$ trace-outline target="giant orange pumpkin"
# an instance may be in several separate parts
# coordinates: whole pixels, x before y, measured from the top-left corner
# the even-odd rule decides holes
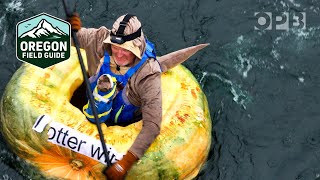
[[[29,64],[23,64],[13,76],[6,88],[1,101],[1,131],[5,139],[15,153],[38,169],[41,174],[50,177],[73,179],[106,179],[101,172],[105,165],[95,160],[60,146],[48,142],[48,127],[41,133],[33,131],[32,127],[39,116],[43,114],[49,115],[56,121],[72,128],[88,136],[98,139],[99,136],[95,125],[88,122],[80,110],[71,104],[70,100],[74,92],[82,83],[83,79],[75,50],[72,48],[70,59],[45,69],[41,69]],[[163,120],[160,134],[145,154],[133,167],[128,174],[127,179],[191,179],[195,177],[206,161],[211,141],[211,122],[206,98],[195,78],[185,67],[180,65],[162,74],[163,106]],[[102,123],[102,127],[107,145],[111,144],[118,152],[125,153],[130,147],[141,129],[141,121],[126,127],[107,127]]]

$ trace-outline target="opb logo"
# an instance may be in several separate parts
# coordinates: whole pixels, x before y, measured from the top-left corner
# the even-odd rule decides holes
[[[281,13],[261,12],[255,12],[254,16],[258,18],[257,19],[254,29],[257,30],[273,30],[271,29],[280,30],[284,30],[288,31],[289,29],[294,27],[304,29],[306,29],[306,13],[304,12],[297,12],[293,13],[285,12]]]

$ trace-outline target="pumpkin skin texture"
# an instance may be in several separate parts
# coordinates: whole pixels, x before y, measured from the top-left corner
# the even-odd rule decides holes
[[[1,124],[0,128],[4,138],[12,151],[38,169],[39,173],[47,177],[74,179],[105,179],[102,170],[107,166],[95,160],[60,146],[48,142],[48,127],[41,133],[33,131],[32,126],[40,115],[47,114],[55,121],[70,127],[86,135],[99,139],[99,135],[95,124],[90,123],[81,111],[69,102],[74,92],[83,83],[83,78],[75,49],[72,47],[70,59],[57,64],[45,69],[41,69],[29,64],[23,64],[16,72],[7,85],[0,104]],[[125,179],[192,179],[197,175],[207,158],[211,142],[211,122],[207,100],[198,83],[189,70],[180,65],[162,74],[163,118],[160,134],[143,156],[132,168]],[[116,126],[108,127],[101,123],[102,129],[106,143],[111,145],[120,153],[126,153],[131,146],[141,129],[143,121],[140,121],[125,127]],[[81,50],[85,62],[85,52]]]

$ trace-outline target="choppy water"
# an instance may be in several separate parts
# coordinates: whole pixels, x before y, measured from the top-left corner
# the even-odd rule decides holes
[[[207,164],[197,178],[202,179],[217,179],[221,180],[238,179],[267,179],[318,179],[320,175],[320,44],[320,0],[288,0],[260,1],[246,0],[241,1],[227,0],[182,0],[170,1],[124,0],[110,1],[92,0],[88,1],[80,0],[75,3],[83,21],[83,25],[87,27],[98,27],[103,24],[109,27],[118,16],[128,12],[136,14],[143,23],[144,30],[150,40],[156,43],[159,56],[175,50],[200,43],[211,43],[211,45],[183,64],[192,71],[200,83],[207,96],[213,121],[213,143]],[[15,25],[19,21],[42,12],[65,18],[61,1],[37,0],[0,0],[0,95],[2,95],[5,85],[21,63],[15,59]],[[301,12],[306,12],[306,29],[291,27],[289,31],[270,30],[260,31],[254,29],[257,19],[254,12],[288,13]],[[27,170],[26,166],[6,148],[4,141],[0,139],[0,179],[38,179],[37,175]]]

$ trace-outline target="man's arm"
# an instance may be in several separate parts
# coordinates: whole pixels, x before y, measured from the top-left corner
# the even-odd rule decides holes
[[[136,87],[138,87],[138,92],[141,99],[141,106],[143,126],[141,131],[138,135],[136,139],[133,144],[129,150],[130,151],[135,154],[138,158],[142,157],[144,153],[159,134],[161,125],[162,117],[162,102],[161,79],[161,72],[155,72],[152,74],[150,74],[141,80]]]
[[[109,34],[109,30],[105,27],[103,26],[97,29],[93,28],[81,28],[77,33],[77,35],[79,42],[81,48],[85,49],[87,55],[87,59],[89,70],[89,75],[91,76],[95,74],[101,59],[104,55],[104,44],[103,42]]]

